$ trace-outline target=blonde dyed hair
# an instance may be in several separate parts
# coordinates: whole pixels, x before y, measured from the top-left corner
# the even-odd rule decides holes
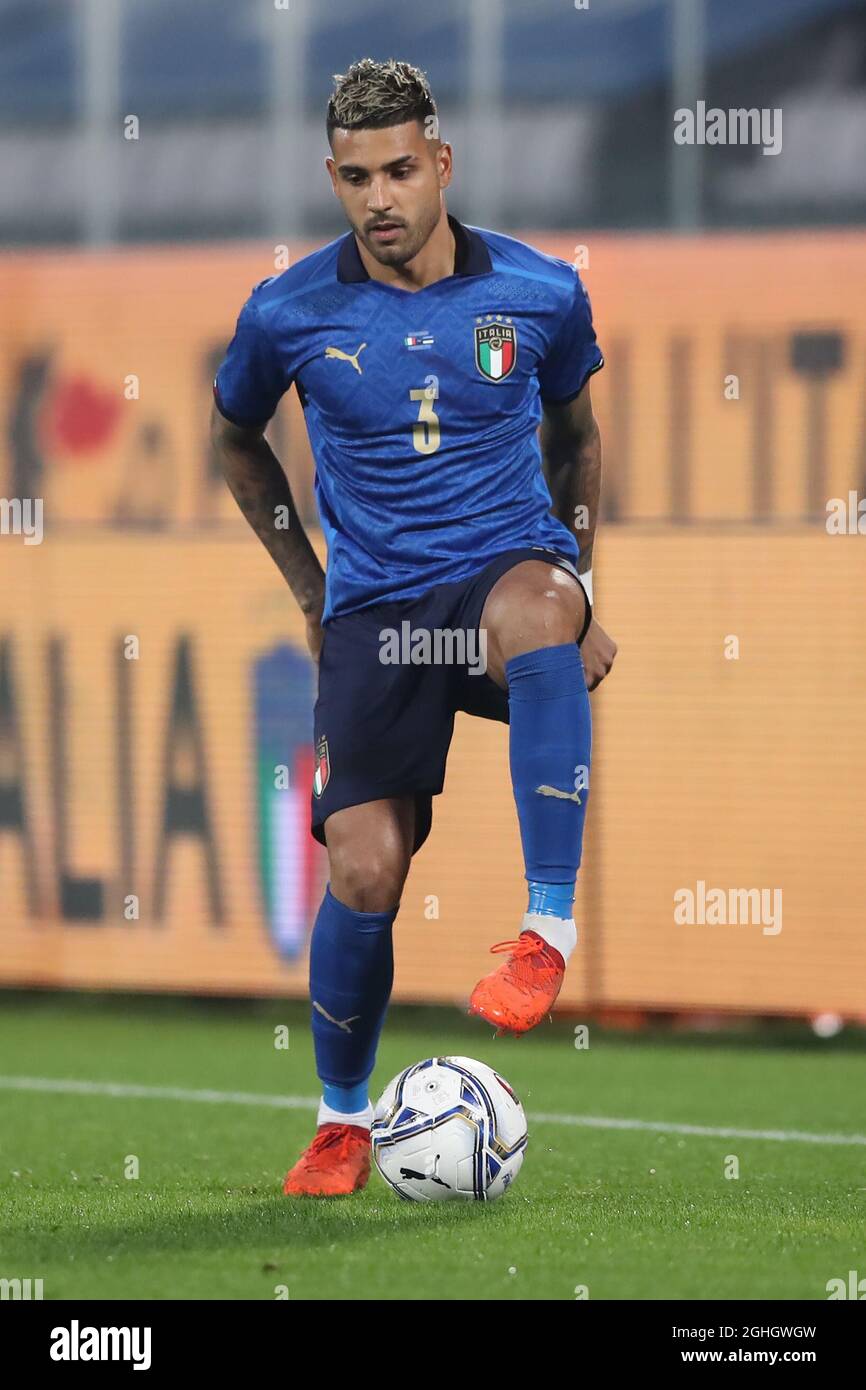
[[[335,85],[328,105],[327,120],[328,135],[334,129],[380,128],[404,123],[414,119],[424,122],[428,116],[436,116],[436,106],[426,74],[409,63],[392,59],[377,61],[371,58],[364,58],[352,64],[346,73],[333,76]]]

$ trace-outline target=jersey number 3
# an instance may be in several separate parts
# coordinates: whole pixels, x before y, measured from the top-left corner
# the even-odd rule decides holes
[[[431,454],[438,449],[440,442],[440,428],[438,415],[434,412],[434,403],[438,398],[438,382],[435,376],[427,378],[427,385],[423,388],[410,390],[410,399],[415,402],[419,402],[418,420],[413,425],[413,447],[421,454]]]

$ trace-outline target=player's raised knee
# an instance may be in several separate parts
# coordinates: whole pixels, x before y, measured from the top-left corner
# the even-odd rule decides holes
[[[576,642],[583,623],[582,595],[563,586],[552,585],[545,587],[529,586],[515,587],[491,604],[488,618],[504,660],[539,648]]]

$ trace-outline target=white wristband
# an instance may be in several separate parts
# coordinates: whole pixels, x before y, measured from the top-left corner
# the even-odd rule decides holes
[[[584,573],[578,575],[579,580],[585,591],[591,607],[593,603],[592,576],[592,568]]]

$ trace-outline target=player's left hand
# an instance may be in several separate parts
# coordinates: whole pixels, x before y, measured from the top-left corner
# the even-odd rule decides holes
[[[588,691],[593,691],[610,671],[617,653],[617,645],[593,617],[580,648]]]

